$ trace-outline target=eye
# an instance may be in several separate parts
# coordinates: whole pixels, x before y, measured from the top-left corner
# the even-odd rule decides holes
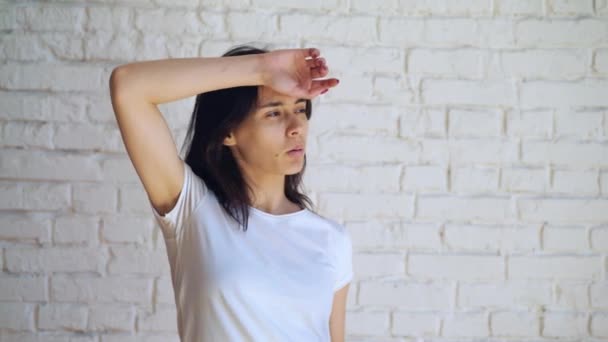
[[[272,111],[274,112],[269,112],[265,115],[267,116],[272,117],[274,117],[276,113],[277,117],[279,113],[280,115],[280,112],[276,111]]]
[[[298,111],[300,113],[306,113],[306,108],[303,108]]]

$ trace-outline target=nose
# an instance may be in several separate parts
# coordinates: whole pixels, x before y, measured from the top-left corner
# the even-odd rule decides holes
[[[306,129],[306,124],[305,120],[301,119],[302,115],[293,115],[289,116],[291,117],[288,127],[287,132],[288,132],[288,136],[295,136],[303,134],[305,129]]]

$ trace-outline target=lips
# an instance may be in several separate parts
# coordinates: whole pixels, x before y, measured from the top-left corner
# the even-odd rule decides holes
[[[303,145],[298,145],[296,146],[287,152],[302,150],[303,150]]]

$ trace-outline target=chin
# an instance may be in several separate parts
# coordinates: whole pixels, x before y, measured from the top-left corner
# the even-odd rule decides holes
[[[283,170],[283,173],[286,175],[291,175],[296,174],[302,171],[303,167],[303,162],[302,164],[295,166],[297,165],[292,165],[292,166],[287,168]]]

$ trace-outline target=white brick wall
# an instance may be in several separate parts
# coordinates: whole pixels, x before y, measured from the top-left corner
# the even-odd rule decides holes
[[[348,297],[347,341],[498,341],[608,340],[608,2],[604,0],[363,0],[299,1],[240,0],[102,1],[0,1],[0,267],[0,341],[84,341],[88,342],[177,341],[174,301],[164,243],[151,215],[145,193],[125,152],[109,101],[108,80],[113,67],[130,61],[174,57],[217,56],[235,44],[258,43],[277,48],[318,46],[341,85],[314,101],[306,186],[322,213],[343,222],[353,237],[355,277]],[[160,105],[177,142],[181,143],[194,98]]]

